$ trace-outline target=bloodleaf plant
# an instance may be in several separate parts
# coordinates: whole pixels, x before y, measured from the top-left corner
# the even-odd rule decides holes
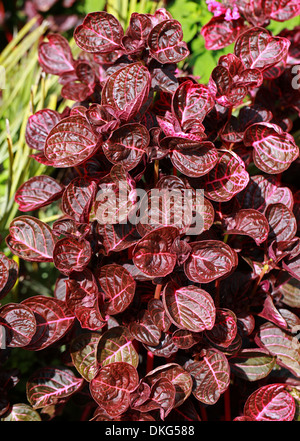
[[[82,406],[82,420],[110,421],[291,420],[297,418],[300,386],[300,344],[297,337],[300,323],[299,157],[299,130],[300,94],[292,74],[293,67],[299,62],[299,28],[274,37],[264,26],[262,18],[234,35],[234,52],[221,57],[206,85],[185,70],[183,61],[189,54],[180,24],[163,8],[152,14],[133,13],[126,31],[114,16],[105,12],[91,12],[74,31],[75,41],[82,51],[75,60],[67,40],[58,34],[50,34],[39,46],[39,61],[44,73],[57,75],[62,87],[61,95],[75,103],[62,114],[46,108],[38,111],[27,120],[26,138],[34,159],[53,168],[52,176],[35,176],[20,186],[15,195],[21,214],[12,221],[6,241],[9,250],[22,261],[52,264],[58,274],[52,296],[34,295],[16,303],[6,303],[0,310],[0,321],[8,350],[38,351],[41,366],[25,380],[27,403],[11,403],[9,387],[14,387],[16,373],[2,369],[0,385],[5,399],[1,401],[2,420],[57,418],[70,403]],[[2,299],[15,283],[18,269],[13,260],[2,255],[0,262],[0,288]],[[53,224],[40,221],[38,213],[52,204],[59,208],[61,215]],[[183,216],[178,216],[180,195],[187,196]],[[281,11],[266,11],[268,17],[284,17],[285,5]],[[286,2],[295,16],[298,2]],[[54,351],[59,362],[50,362]]]

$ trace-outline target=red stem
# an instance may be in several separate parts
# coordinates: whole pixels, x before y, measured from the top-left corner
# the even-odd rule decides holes
[[[231,421],[231,414],[230,397],[230,387],[228,387],[226,391],[224,393],[224,405],[225,413],[224,418],[225,416],[225,421]]]
[[[208,421],[207,414],[205,407],[201,406],[200,405],[200,410],[201,420],[204,421]]]
[[[156,299],[160,299],[160,297],[162,286],[163,285],[160,284],[156,285],[156,287],[154,297]]]
[[[152,352],[148,351],[147,354],[146,372],[147,373],[148,373],[153,370],[154,360],[154,354]]]

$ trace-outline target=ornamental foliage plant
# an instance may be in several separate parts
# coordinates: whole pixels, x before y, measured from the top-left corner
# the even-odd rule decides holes
[[[3,301],[17,282],[19,269],[17,261],[39,266],[49,262],[58,276],[52,295],[32,295],[18,301],[5,302],[0,311],[3,350],[0,382],[2,419],[41,420],[62,418],[70,405],[80,408],[82,420],[110,421],[291,420],[298,419],[300,394],[300,343],[298,337],[300,326],[300,251],[299,134],[300,96],[298,68],[300,27],[273,35],[266,27],[270,19],[281,22],[300,15],[299,1],[271,2],[232,2],[218,10],[215,1],[208,4],[216,16],[201,30],[209,50],[234,42],[234,51],[220,57],[206,85],[184,68],[183,62],[189,54],[180,23],[163,7],[152,14],[132,13],[126,31],[113,15],[104,11],[89,13],[74,32],[74,39],[81,52],[75,60],[68,42],[62,35],[50,33],[39,45],[39,63],[45,74],[56,75],[61,86],[61,97],[75,103],[62,112],[45,108],[33,113],[28,119],[25,137],[35,161],[48,167],[52,173],[32,177],[18,188],[14,197],[21,213],[12,220],[5,242],[12,255],[0,254],[0,294]],[[5,362],[15,350],[38,353],[38,368],[23,380],[27,402],[11,403],[12,391],[20,379],[15,370],[5,368]],[[52,223],[41,220],[38,214],[49,206],[56,207],[60,216]],[[190,195],[185,214],[179,223],[177,214],[179,195]],[[158,194],[162,199],[146,210],[141,193],[153,203]],[[157,222],[145,221],[145,214],[154,216]],[[201,220],[201,229],[195,232],[196,219]],[[178,198],[164,199],[173,190]]]

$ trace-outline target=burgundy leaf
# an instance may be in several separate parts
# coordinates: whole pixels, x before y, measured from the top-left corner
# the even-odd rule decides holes
[[[284,384],[269,384],[259,388],[252,393],[247,400],[244,406],[244,415],[251,418],[252,421],[292,421],[294,418],[296,407],[294,398],[286,391]]]
[[[11,290],[17,281],[19,269],[18,264],[12,259],[8,258],[5,254],[1,252],[0,255],[0,299],[6,296]]]
[[[233,311],[223,308],[218,308],[216,309],[214,326],[212,327],[210,331],[206,331],[205,334],[208,340],[220,347],[224,348],[228,348],[234,340],[237,334],[237,320],[236,316]]]
[[[242,191],[247,185],[249,181],[249,175],[245,168],[245,164],[238,155],[233,152],[219,150],[219,158],[216,165],[208,174],[204,176],[204,187],[207,198],[219,202],[225,202],[230,200],[238,193]]]
[[[284,262],[283,260],[282,266],[290,275],[298,280],[300,280],[300,254],[294,258],[285,260]]]
[[[148,352],[151,352],[154,356],[159,357],[167,358],[167,359],[173,356],[173,358],[177,351],[178,353],[178,348],[174,342],[172,338],[172,335],[168,333],[166,334],[162,333],[161,337],[159,341],[159,344],[155,346],[145,345],[144,343],[144,346]]]
[[[282,22],[290,19],[299,15],[300,15],[300,6],[297,0],[279,0],[279,1],[272,3],[272,7],[270,17],[271,19]]]
[[[137,230],[136,226],[129,223],[125,224],[117,224],[113,225],[109,224],[102,225],[98,224],[97,227],[97,233],[100,241],[103,248],[103,251],[106,255],[111,252],[119,252],[130,247],[134,245],[139,241],[141,237]]]
[[[15,195],[15,201],[19,206],[19,211],[25,212],[32,211],[48,205],[52,202],[60,198],[64,190],[64,187],[58,183],[55,179],[49,176],[45,175],[38,175],[30,178],[19,187]]]
[[[152,385],[161,378],[165,378],[169,380],[175,387],[176,394],[175,395],[175,399],[174,408],[178,407],[185,402],[185,401],[190,395],[192,391],[193,383],[191,375],[186,371],[183,367],[176,363],[167,363],[169,364],[162,365],[147,373],[144,379],[148,384]]]
[[[71,342],[70,347],[70,353],[73,363],[75,367],[79,373],[86,381],[90,382],[96,375],[99,369],[99,366],[97,360],[97,348],[99,340],[101,335],[95,332],[91,332],[77,335]]]
[[[156,409],[160,410],[160,414],[162,421],[169,414],[172,409],[174,404],[176,391],[174,385],[169,379],[165,378],[160,378],[152,385],[149,399],[136,408],[141,412],[149,412]]]
[[[256,175],[251,177],[245,190],[238,194],[237,197],[243,208],[247,209],[252,208],[261,212],[264,213],[268,205],[279,203],[285,204],[288,209],[292,210],[293,206],[293,194],[289,188],[276,185],[276,182],[273,176]]]
[[[25,138],[26,142],[31,149],[38,150],[42,152],[44,150],[46,139],[48,135],[51,130],[61,119],[61,115],[56,111],[49,109],[43,109],[38,111],[29,117],[28,120],[25,133]]]
[[[44,72],[56,75],[60,75],[66,72],[72,71],[74,68],[74,61],[70,47],[68,42],[66,38],[61,35],[57,34],[49,34],[47,37],[48,41],[44,41],[39,44],[38,53],[39,62],[42,67]]]
[[[266,123],[257,123],[252,125],[245,131],[243,141],[246,146],[253,146],[254,151],[253,156],[254,162],[259,169],[266,173],[275,174],[280,173],[288,169],[292,162],[295,161],[299,154],[299,149],[291,135],[282,131],[280,127],[274,124]]]
[[[170,319],[178,328],[200,333],[206,329],[212,329],[215,323],[216,309],[212,297],[204,290],[192,285],[184,287],[180,287],[173,282],[169,282],[165,287],[163,293],[163,302],[167,313]]]
[[[4,330],[5,344],[9,347],[23,347],[27,345],[30,341],[36,331],[37,325],[34,313],[31,310],[28,306],[22,304],[12,303],[8,303],[0,308],[0,323]]]
[[[81,327],[96,331],[104,327],[106,323],[105,318],[101,315],[100,306],[103,301],[102,296],[99,292],[95,277],[93,275],[90,270],[86,269],[82,272],[72,273],[69,278],[65,281],[66,287],[66,302],[68,307],[74,314],[80,323]]]
[[[201,341],[201,337],[198,333],[194,333],[194,332],[181,329],[177,329],[172,335],[172,340],[178,348],[183,349],[188,349],[192,347]]]
[[[39,296],[33,296],[22,301],[22,305],[29,308],[34,314],[37,326],[36,327],[36,332],[28,343],[26,347],[27,350],[31,350],[38,351],[48,347],[63,337],[71,328],[74,322],[74,316],[67,307],[66,303],[64,301],[54,298],[46,297],[41,295]]]
[[[111,363],[120,362],[124,362],[128,363],[137,368],[139,362],[139,358],[138,354],[135,349],[133,343],[133,337],[127,328],[123,326],[116,326],[110,329],[109,329],[103,333],[99,341],[97,349],[97,360],[101,367],[105,366]]]
[[[177,89],[172,99],[172,112],[175,114],[183,129],[189,126],[190,121],[197,119],[197,122],[202,122],[206,116],[214,106],[214,100],[207,86],[200,84],[196,84],[189,80],[183,82]]]
[[[38,219],[25,215],[16,218],[10,223],[9,234],[6,238],[6,242],[11,251],[16,255],[25,260],[31,261],[42,262],[53,261],[53,251],[55,243],[53,234],[49,226]]]
[[[74,36],[77,45],[86,52],[105,54],[121,48],[121,41],[124,34],[123,28],[117,19],[113,15],[103,11],[99,12],[93,12],[88,14],[85,18],[82,24],[75,29]]]
[[[216,50],[221,49],[229,45],[234,42],[244,27],[244,21],[242,18],[235,20],[230,20],[228,21],[224,19],[224,14],[219,16],[212,18],[208,23],[203,26],[201,30],[201,34],[205,40],[205,48],[208,50]]]
[[[129,330],[134,338],[139,341],[146,345],[152,346],[156,346],[160,343],[161,332],[160,330],[153,321],[148,310],[140,310],[138,315],[134,321],[129,322]]]
[[[171,152],[171,162],[180,172],[187,176],[194,177],[200,177],[207,174],[211,170],[214,168],[218,161],[218,152],[213,143],[206,141],[198,142],[178,137],[165,137],[161,144],[163,146],[167,145]]]
[[[171,322],[167,314],[163,304],[162,300],[153,298],[148,303],[147,309],[148,309],[151,318],[153,322],[161,331],[166,332],[168,331],[171,325]]]
[[[189,55],[189,51],[185,42],[182,42],[183,34],[182,28],[180,24],[177,20],[164,20],[155,26],[150,33],[147,41],[150,51],[150,55],[160,63],[164,64],[171,63],[177,63],[183,60]]]
[[[161,227],[145,235],[136,245],[133,252],[133,262],[141,272],[149,276],[164,277],[172,272],[176,263],[176,254],[170,251],[172,244],[179,233],[177,228],[173,227]]]
[[[292,212],[283,204],[281,203],[269,204],[266,210],[265,215],[270,227],[269,239],[270,241],[275,240],[278,242],[291,240],[295,235],[297,231],[297,223],[295,217]]]
[[[196,399],[205,404],[212,405],[216,403],[219,399],[221,394],[227,390],[230,380],[230,368],[226,356],[221,352],[215,349],[204,350],[204,353],[199,361],[188,361],[185,365],[185,369],[189,372],[193,379],[193,390],[192,392]]]
[[[123,121],[128,122],[139,113],[148,99],[150,90],[151,78],[149,71],[141,62],[137,62],[124,67],[110,75],[105,84],[102,91],[101,104],[111,106],[115,111],[119,119]]]
[[[114,362],[102,367],[94,379],[91,380],[90,387],[91,395],[100,407],[104,408],[109,415],[114,417],[123,413],[127,410],[130,404],[130,393],[138,386],[139,378],[135,367],[128,363],[124,362]]]
[[[127,124],[114,131],[106,142],[102,144],[103,152],[109,161],[114,164],[121,164],[125,170],[130,170],[137,166],[145,153],[150,141],[150,138],[148,130],[140,124]]]
[[[66,168],[70,166],[75,166],[81,164],[93,155],[98,147],[97,143],[98,139],[92,130],[92,128],[88,122],[84,117],[77,115],[79,116],[71,116],[60,121],[50,132],[47,138],[45,148],[45,157],[54,162],[57,167]]]
[[[255,337],[255,341],[258,346],[269,351],[270,354],[276,357],[276,362],[290,371],[293,375],[298,376],[300,375],[300,364],[299,360],[300,350],[300,343],[296,336],[293,337],[290,333],[279,328],[271,323],[268,322],[260,326],[259,330]]]
[[[258,27],[252,27],[240,35],[238,39],[236,40],[234,50],[235,55],[241,59],[245,67],[246,68],[255,69],[255,68],[264,70],[276,64],[280,61],[286,58],[290,44],[288,39],[281,37],[273,37],[268,30]]]
[[[26,386],[26,391],[28,400],[35,410],[36,409],[43,408],[49,405],[57,403],[61,399],[71,396],[81,388],[84,380],[76,377],[70,369],[61,369],[50,367],[42,367],[33,373],[28,380]]]
[[[117,264],[107,264],[109,265],[102,266],[98,278],[100,285],[106,296],[106,303],[105,307],[107,314],[114,315],[123,312],[131,303],[134,297],[136,286],[136,282],[127,269]]]
[[[58,270],[64,274],[69,275],[73,271],[82,271],[88,264],[92,256],[92,251],[91,247],[90,242],[84,239],[80,239],[69,237],[60,239],[56,242],[53,253],[53,260],[55,265]]]
[[[95,181],[85,178],[81,177],[77,177],[71,181],[65,189],[63,194],[62,201],[62,211],[67,215],[79,222],[88,222],[89,218],[90,209],[96,195],[97,185]]]
[[[191,243],[192,250],[190,256],[184,264],[184,270],[189,280],[199,283],[208,283],[221,277],[227,276],[237,266],[237,257],[236,252],[223,242],[216,240],[205,240]]]
[[[231,234],[246,235],[252,237],[255,241],[258,246],[265,241],[268,237],[269,231],[269,225],[267,220],[265,216],[257,210],[251,209],[241,209],[236,213],[232,216],[225,219],[226,230],[226,234]]]

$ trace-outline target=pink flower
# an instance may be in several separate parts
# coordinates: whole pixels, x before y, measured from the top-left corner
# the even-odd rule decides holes
[[[236,20],[240,18],[240,15],[238,9],[236,5],[233,5],[232,9],[227,7],[220,3],[214,0],[206,0],[206,2],[208,6],[208,10],[213,13],[215,17],[225,14],[225,20],[227,21]]]

